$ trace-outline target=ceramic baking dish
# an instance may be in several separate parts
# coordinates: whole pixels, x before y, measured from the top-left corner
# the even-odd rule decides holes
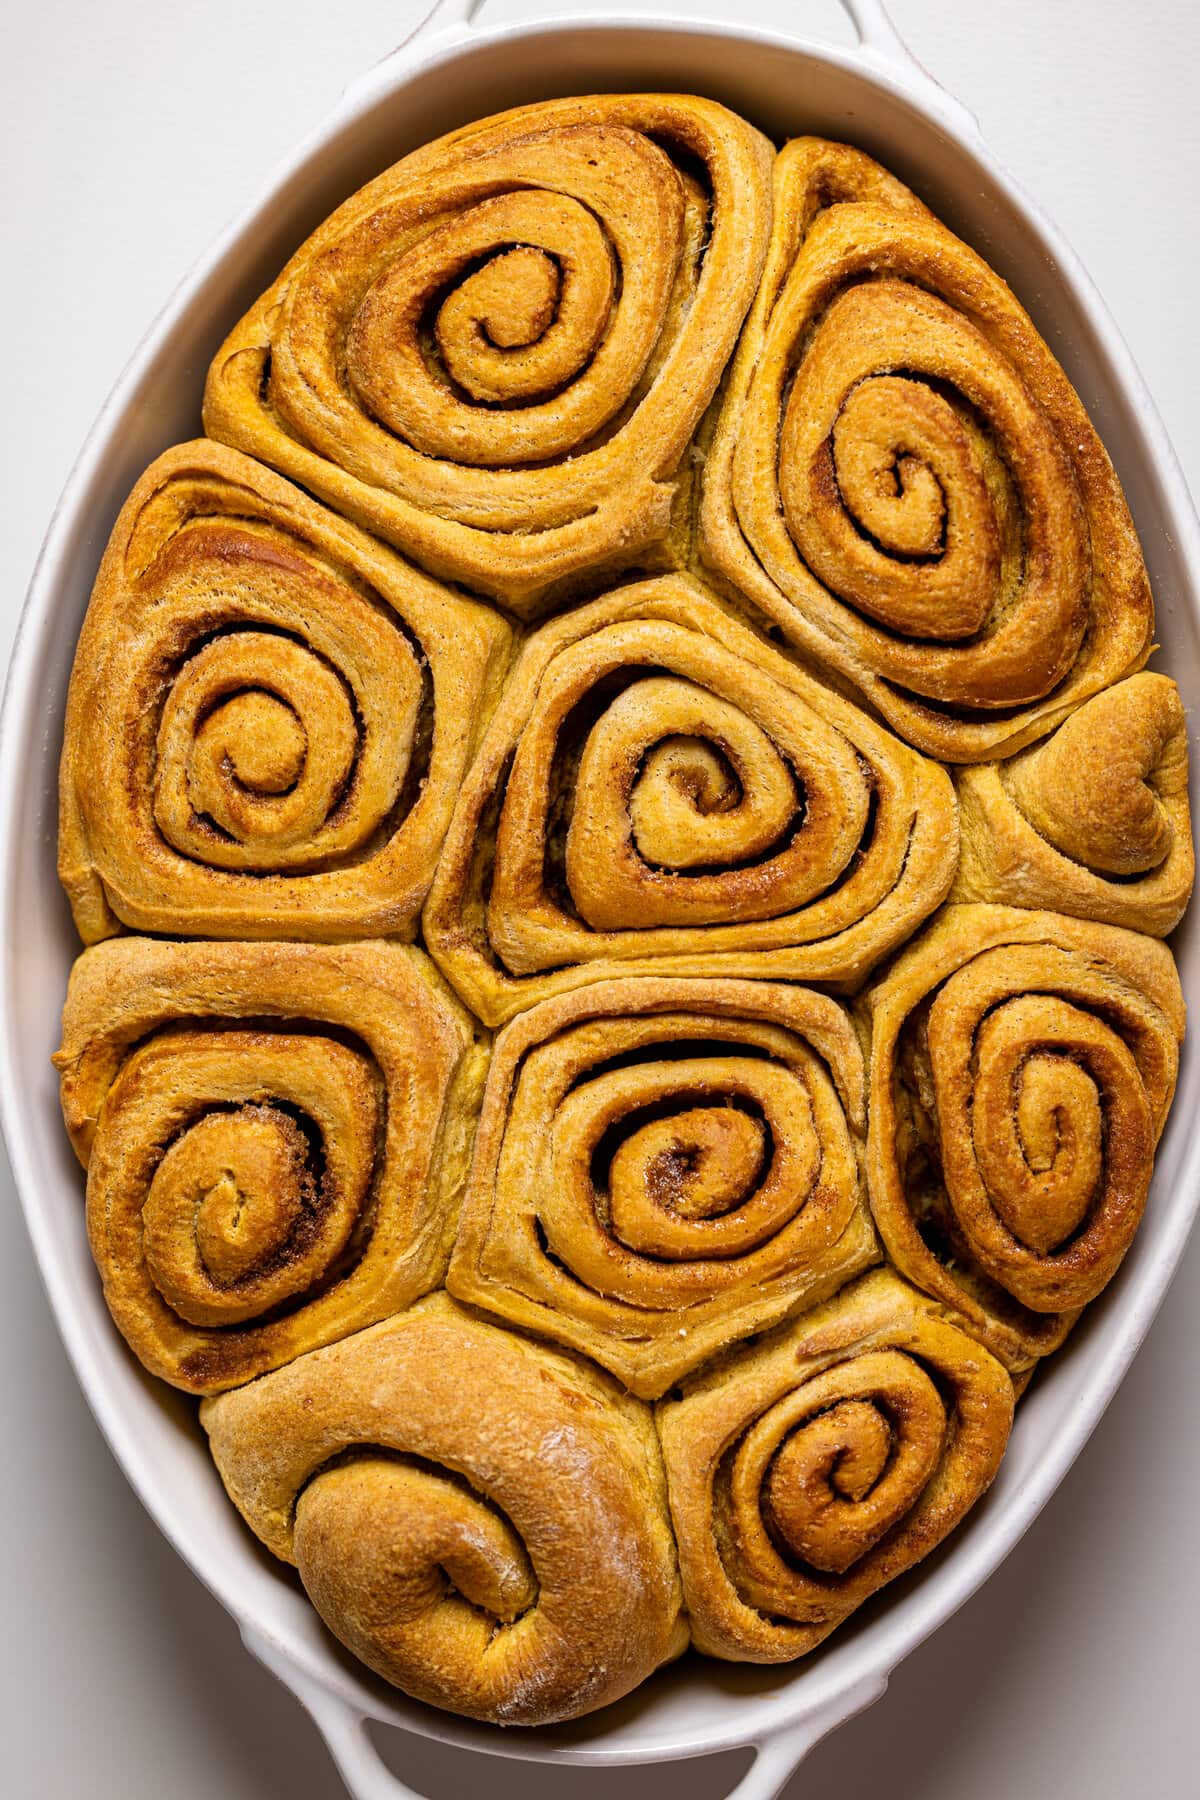
[[[380,1760],[367,1721],[383,1721],[451,1743],[508,1756],[617,1766],[755,1747],[736,1800],[770,1800],[817,1739],[883,1694],[890,1671],[997,1567],[1063,1478],[1126,1370],[1168,1285],[1200,1198],[1200,1059],[1188,1052],[1142,1229],[1120,1275],[1025,1400],[996,1486],[942,1552],[868,1606],[818,1654],[789,1668],[764,1670],[687,1659],[617,1706],[571,1727],[507,1734],[424,1708],[383,1687],[337,1649],[291,1576],[263,1556],[222,1493],[190,1405],[144,1375],[109,1324],[83,1229],[82,1182],[62,1128],[50,1055],[57,1043],[58,1010],[77,943],[55,876],[56,770],[69,666],[101,550],[121,502],[142,468],[168,444],[197,432],[202,372],[224,335],[310,229],[344,196],[407,150],[452,127],[512,104],[569,92],[656,88],[695,91],[728,102],[777,139],[807,131],[855,141],[890,165],[1010,280],[1075,382],[1116,463],[1137,521],[1157,598],[1161,657],[1192,708],[1200,703],[1200,529],[1162,425],[1104,306],[1066,243],[985,147],[976,122],[907,53],[877,0],[843,0],[860,40],[849,52],[754,28],[675,18],[560,19],[479,29],[469,0],[442,0],[406,44],[354,86],[183,284],[138,350],[103,410],[62,497],[31,586],[11,666],[0,736],[0,1109],[15,1176],[57,1322],[95,1415],[133,1486],[168,1538],[238,1622],[247,1646],[291,1688],[315,1718],[356,1800],[392,1800],[410,1792]],[[1175,942],[1186,993],[1200,995],[1200,929],[1185,927]]]

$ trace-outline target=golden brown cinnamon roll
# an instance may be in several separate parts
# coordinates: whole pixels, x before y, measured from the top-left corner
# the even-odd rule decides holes
[[[764,274],[731,371],[705,476],[700,532],[706,558],[811,657],[862,692],[903,738],[945,761],[969,762],[1007,755],[1048,730],[1084,699],[1143,664],[1152,642],[1153,608],[1140,550],[1118,480],[1074,390],[1007,285],[890,176],[857,150],[801,138],[780,153],[775,172],[775,226]]]
[[[1143,671],[1086,702],[1049,738],[1008,761],[961,769],[956,776],[962,831],[960,861],[950,899],[1048,908],[1165,937],[1179,921],[1191,895],[1194,873],[1188,782],[1187,722],[1178,689],[1168,677]]]
[[[87,1173],[87,1227],[110,1311],[146,1368],[184,1389],[207,1393],[235,1385],[402,1308],[441,1279],[454,1229],[487,1058],[464,1014],[420,952],[384,942],[344,946],[175,943],[124,937],[86,951],[73,969],[57,1056],[66,1126]]]
[[[880,1270],[843,1290],[837,1298],[769,1336],[735,1350],[657,1409],[685,1595],[695,1644],[708,1655],[764,1663],[790,1660],[813,1648],[870,1595],[918,1562],[942,1541],[990,1485],[1005,1449],[1013,1415],[1013,1388],[1005,1369],[972,1338],[943,1319],[940,1309],[890,1273]]]
[[[951,884],[957,846],[956,809],[948,776],[798,669],[688,576],[667,576],[619,589],[541,628],[526,645],[461,793],[423,918],[426,943],[446,974],[480,1017],[497,1024],[538,999],[616,973],[755,975],[854,983],[934,909]]]
[[[503,1724],[544,1724],[586,1713],[626,1693],[687,1643],[660,1459],[649,1412],[600,1372],[579,1360],[482,1322],[438,1294],[407,1312],[203,1406],[202,1416],[223,1481],[249,1525],[276,1555],[297,1565],[314,1605],[335,1635],[376,1672],[422,1701]]]
[[[247,457],[200,441],[168,451],[140,479],[118,520],[101,566],[75,659],[61,767],[60,870],[82,938],[91,943],[127,925],[148,931],[239,938],[411,936],[459,784],[508,660],[510,629],[487,608],[453,595]]]
[[[441,575],[498,598],[526,618],[544,610],[583,573],[679,554],[666,543],[690,481],[684,453],[731,352],[759,275],[769,226],[771,146],[744,120],[701,97],[649,94],[550,100],[468,126],[416,151],[352,196],[307,242],[221,348],[208,376],[204,421],[209,434],[260,457]]]
[[[546,1002],[520,1017],[497,1038],[460,1230],[447,1280],[451,1293],[588,1353],[640,1395],[652,1398],[730,1339],[762,1328],[829,1293],[879,1257],[861,1189],[858,1158],[865,1121],[862,1054],[849,1017],[836,1001],[799,987],[744,981],[641,978],[604,982]]]
[[[1185,1012],[1178,976],[1167,948],[1144,935],[1050,913],[981,905],[948,906],[865,996],[864,1011],[872,1029],[868,1166],[871,1206],[890,1259],[906,1277],[949,1306],[1014,1371],[1056,1348],[1081,1309],[1115,1274],[1141,1219],[1158,1139],[1174,1091]]]

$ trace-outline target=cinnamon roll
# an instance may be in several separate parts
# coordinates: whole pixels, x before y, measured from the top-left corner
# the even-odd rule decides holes
[[[209,373],[203,413],[208,434],[257,455],[442,576],[497,598],[525,618],[543,612],[587,574],[631,566],[673,566],[688,549],[689,441],[713,394],[755,289],[769,233],[771,145],[747,123],[717,104],[695,96],[644,94],[549,100],[470,125],[412,153],[350,198],[315,232],[221,347]]]
[[[629,585],[540,628],[528,641],[462,789],[424,914],[424,938],[435,959],[478,1016],[495,1025],[541,998],[617,973],[748,975],[855,983],[937,906],[953,879],[958,829],[949,777],[800,670],[688,576],[669,576]]]
[[[866,1275],[831,1301],[767,1337],[740,1347],[656,1409],[687,1606],[695,1645],[710,1656],[766,1663],[790,1660],[812,1649],[869,1596],[936,1548],[984,1493],[995,1475],[1010,1432],[1014,1401],[1009,1374],[984,1348],[944,1318],[940,1309],[887,1270]]]
[[[335,1635],[375,1671],[419,1700],[502,1724],[543,1724],[577,1716],[624,1695],[687,1643],[660,1459],[649,1411],[587,1363],[484,1323],[437,1294],[407,1312],[204,1405],[202,1416],[221,1477],[244,1518],[274,1554],[297,1565],[312,1602]]]
[[[61,763],[59,867],[81,937],[92,943],[127,925],[153,932],[221,937],[346,939],[383,933],[412,936],[457,789],[508,662],[510,630],[489,608],[453,595],[247,457],[200,441],[169,450],[140,479],[118,520],[101,566],[74,662]]]
[[[72,973],[57,1056],[66,1126],[87,1174],[87,1226],[114,1322],[146,1367],[182,1389],[204,1393],[236,1385],[404,1307],[443,1278],[487,1059],[468,1020],[419,951],[382,942],[344,946],[175,943],[128,937],[85,951]]]
[[[863,694],[901,737],[943,761],[972,762],[1007,755],[1049,730],[1083,700],[1143,665],[1152,643],[1153,607],[1140,549],[1117,477],[1075,391],[1007,285],[893,178],[856,149],[807,138],[791,142],[776,160],[773,234],[764,274],[734,361],[705,474],[700,531],[705,557],[809,657]]]
[[[1144,935],[1051,913],[982,905],[951,905],[906,949],[863,1000],[871,1035],[868,1178],[872,1210],[891,1262],[907,1277],[948,1307],[1015,1372],[1057,1347],[1081,1308],[1099,1293],[1117,1270],[1142,1217],[1158,1139],[1174,1092],[1185,1013],[1178,975],[1167,948]]]
[[[1086,702],[1049,738],[1008,761],[960,769],[955,776],[962,829],[960,859],[950,899],[1048,908],[1165,937],[1180,920],[1193,890],[1194,862],[1188,794],[1187,722],[1177,685],[1165,676],[1143,671]]]
[[[604,982],[543,1003],[515,1020],[496,1040],[461,1224],[446,1284],[452,1294],[588,1353],[642,1397],[654,1397],[716,1349],[824,1296],[879,1257],[860,1186],[858,1158],[864,1126],[864,1069],[854,1026],[836,1001],[802,988],[765,982],[640,978]]]

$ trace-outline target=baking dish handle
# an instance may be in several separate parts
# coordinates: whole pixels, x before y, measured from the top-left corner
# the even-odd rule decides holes
[[[240,1631],[246,1649],[275,1676],[300,1702],[320,1733],[352,1800],[425,1800],[386,1766],[369,1734],[365,1713],[301,1669],[273,1640],[248,1625]]]
[[[915,55],[897,29],[883,0],[840,0],[840,4],[850,19],[857,34],[861,51],[871,60],[900,75],[906,83],[916,83],[943,114],[955,122],[959,130],[975,138],[981,135],[978,118],[966,105],[941,84]]]
[[[812,1713],[796,1725],[771,1735],[755,1745],[754,1760],[738,1784],[730,1791],[724,1800],[776,1800],[811,1750],[833,1730],[880,1699],[887,1690],[888,1676],[880,1675],[858,1683],[839,1694],[830,1706]]]
[[[976,138],[981,134],[976,116],[938,81],[913,54],[893,23],[884,0],[838,0],[857,33],[859,49],[865,58],[907,85],[919,87],[928,101],[960,130]],[[398,45],[381,62],[385,62],[418,40],[445,34],[464,36],[485,4],[484,0],[429,0],[423,13]],[[347,99],[353,96],[359,84],[355,82],[347,91]],[[530,22],[537,17],[537,7],[530,7]],[[368,72],[373,75],[381,64]]]
[[[248,1626],[241,1632],[247,1649],[297,1697],[319,1730],[352,1800],[424,1800],[388,1767],[371,1736],[365,1713],[306,1673],[271,1640]],[[886,1675],[861,1682],[837,1696],[833,1704],[754,1745],[754,1761],[725,1800],[774,1800],[811,1749],[833,1729],[879,1699],[888,1687]]]
[[[418,20],[394,49],[399,50],[420,37],[428,36],[457,27],[469,25],[477,13],[481,10],[484,0],[432,0]]]

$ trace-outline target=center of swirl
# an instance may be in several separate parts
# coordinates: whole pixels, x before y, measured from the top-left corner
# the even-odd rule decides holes
[[[892,1433],[886,1420],[869,1400],[847,1400],[787,1437],[770,1465],[764,1487],[764,1507],[768,1529],[785,1550],[815,1566],[836,1569],[848,1567],[861,1551],[861,1541],[852,1541],[853,1554],[843,1558],[832,1527],[838,1501],[862,1502],[876,1485],[887,1466],[892,1446]]]
[[[724,847],[720,840],[744,824],[720,826],[719,820],[736,811],[744,797],[744,788],[730,759],[720,747],[695,737],[670,736],[654,746],[646,755],[629,801],[634,841],[646,862],[677,871],[713,861]],[[795,792],[786,771],[781,771],[780,794],[769,796],[768,805],[754,810],[769,813],[774,799],[774,816],[758,820],[758,838],[748,837],[749,854],[766,847],[785,831],[795,812]]]
[[[163,838],[180,852],[205,865],[272,872],[301,863],[324,839],[333,851],[343,841],[358,841],[384,810],[404,772],[403,754],[373,782],[369,765],[376,746],[362,767],[355,691],[319,653],[273,632],[238,628],[205,643],[182,665],[165,699],[159,725],[154,780],[154,817]],[[406,750],[413,726],[397,708],[392,749]],[[352,791],[362,810],[351,804],[342,824],[338,809]],[[397,668],[398,699],[402,697],[405,669]]]
[[[304,767],[307,739],[303,724],[289,703],[267,692],[258,690],[236,694],[211,712],[197,734],[197,755],[206,754],[213,762],[226,763],[241,787],[255,793],[273,795],[286,793],[296,784]]]
[[[202,1120],[174,1146],[160,1167],[159,1178],[192,1188],[196,1203],[196,1236],[203,1263],[216,1281],[231,1285],[277,1250],[294,1228],[303,1208],[315,1202],[316,1185],[308,1164],[309,1146],[297,1123],[274,1107],[253,1105],[233,1114],[214,1114]]]
[[[297,1503],[295,1548],[306,1589],[326,1617],[337,1616],[346,1593],[367,1595],[377,1630],[385,1629],[394,1654],[407,1647],[415,1660],[427,1662],[458,1632],[467,1660],[478,1668],[495,1625],[514,1621],[537,1603],[538,1582],[522,1540],[508,1519],[461,1481],[439,1471],[411,1467],[392,1457],[362,1455],[321,1473],[302,1490]]]
[[[289,1114],[267,1103],[208,1113],[179,1136],[163,1155],[151,1182],[142,1217],[146,1262],[158,1288],[182,1316],[206,1323],[215,1304],[219,1312],[238,1311],[238,1286],[299,1247],[305,1216],[313,1217],[318,1197],[317,1183],[310,1167],[311,1149],[304,1131]]]
[[[454,353],[453,326],[457,315],[464,315],[489,343],[501,349],[517,349],[539,341],[555,316],[561,283],[555,261],[539,249],[523,246],[498,256],[467,279],[442,309],[438,323],[439,344],[444,355]]]
[[[833,461],[840,496],[861,528],[888,553],[911,558],[938,556],[944,546],[946,519],[945,495],[940,474],[957,455],[965,460],[970,454],[959,422],[949,404],[919,384],[899,377],[884,376],[862,382],[846,399],[831,433]]]
[[[768,1144],[762,1122],[731,1106],[692,1108],[669,1118],[651,1122],[620,1144],[613,1157],[610,1174],[610,1203],[616,1216],[624,1215],[633,1197],[643,1193],[661,1212],[686,1220],[707,1219],[721,1216],[742,1203],[761,1176]]]
[[[713,1294],[747,1277],[745,1258],[775,1256],[780,1234],[790,1230],[814,1247],[832,1241],[843,1228],[851,1191],[846,1184],[845,1127],[836,1093],[815,1060],[800,1053],[790,1065],[738,1054],[736,1046],[712,1044],[710,1054],[686,1054],[610,1068],[574,1085],[552,1108],[549,1163],[537,1210],[551,1250],[592,1290],[663,1310],[665,1292],[680,1298]]]
[[[842,1574],[874,1548],[914,1505],[938,1465],[947,1426],[945,1406],[929,1374],[904,1353],[874,1349],[822,1371],[769,1407],[748,1431],[733,1455],[730,1500],[749,1549],[764,1531],[775,1554],[829,1574]]]
[[[191,1326],[226,1328],[257,1320],[336,1278],[369,1231],[381,1114],[376,1071],[365,1053],[332,1037],[259,1029],[164,1030],[133,1052],[109,1097],[105,1128],[123,1158],[123,1177],[131,1196],[139,1196],[138,1225],[146,1272],[163,1305]]]
[[[564,848],[565,881],[577,913],[595,931],[729,925],[773,918],[806,905],[838,879],[861,841],[871,799],[859,764],[845,740],[812,729],[812,719],[779,689],[763,690],[738,703],[700,682],[676,675],[650,674],[634,680],[611,699],[586,733],[573,775],[573,797]],[[516,779],[527,780],[543,739],[532,737],[526,767],[513,766]],[[680,645],[682,661],[692,648]]]
[[[1013,1046],[1008,1097],[1015,1105],[1007,1132],[1001,1118],[990,1142],[981,1147],[981,1162],[992,1185],[992,1203],[1016,1240],[1043,1256],[1065,1244],[1084,1224],[1095,1198],[1104,1163],[1104,1123],[1100,1092],[1090,1070],[1050,1046],[1036,1049],[1017,1063],[1021,1046]],[[990,1121],[994,1106],[1002,1105],[1004,1066],[988,1070],[982,1081],[982,1121]],[[985,1053],[998,1035],[985,1029],[980,1038]]]
[[[646,362],[666,298],[673,264],[663,267],[649,317],[629,305],[639,283],[629,274],[618,298],[617,270],[604,226],[592,210],[572,197],[529,186],[485,197],[410,242],[369,287],[349,325],[345,343],[345,377],[358,400],[382,427],[427,457],[502,469],[567,453],[606,424]]]

